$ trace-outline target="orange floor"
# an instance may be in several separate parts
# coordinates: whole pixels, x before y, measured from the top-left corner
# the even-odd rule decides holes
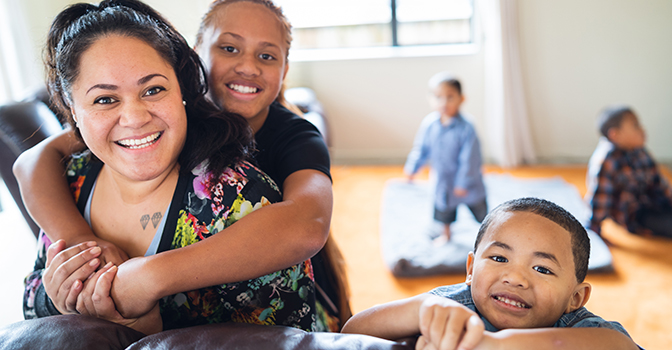
[[[402,166],[333,166],[332,170],[335,203],[332,224],[332,232],[344,255],[348,268],[348,276],[352,293],[351,306],[355,313],[377,304],[423,293],[437,286],[462,282],[465,275],[447,275],[418,278],[395,278],[385,266],[380,253],[379,232],[380,201],[385,181],[389,179],[403,177]],[[672,332],[669,326],[672,315],[672,257],[672,241],[631,235],[613,223],[607,222],[604,227],[605,236],[615,244],[611,248],[614,261],[615,273],[599,275],[590,273],[586,280],[594,286],[592,296],[587,305],[589,310],[609,320],[616,320],[623,324],[638,344],[647,349],[672,349]],[[585,166],[537,166],[503,170],[493,166],[485,166],[485,172],[506,172],[518,177],[545,177],[560,176],[577,187],[580,193],[585,193]]]

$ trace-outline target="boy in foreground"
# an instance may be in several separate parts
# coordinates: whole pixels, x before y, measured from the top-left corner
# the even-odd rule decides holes
[[[591,286],[584,281],[587,272],[590,243],[585,229],[570,213],[549,201],[533,198],[523,198],[506,202],[494,209],[485,219],[477,235],[474,251],[468,254],[466,283],[440,287],[421,295],[376,306],[353,316],[343,328],[343,333],[360,333],[391,339],[397,339],[421,334],[415,349],[638,349],[620,323],[607,321],[591,313],[584,307],[590,296]]]

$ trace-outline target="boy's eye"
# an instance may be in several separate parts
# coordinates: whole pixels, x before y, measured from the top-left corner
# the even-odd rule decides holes
[[[553,274],[552,271],[544,267],[540,266],[535,266],[533,269],[538,272],[543,274],[547,274],[549,275]]]
[[[275,57],[269,54],[261,54],[260,57],[262,60],[274,60],[275,58]]]
[[[489,258],[493,260],[493,261],[503,263],[508,262],[508,259],[504,258],[506,257],[498,256],[493,256]]]
[[[110,104],[116,102],[116,100],[110,97],[100,97],[94,100],[94,104]]]
[[[162,87],[158,86],[157,87],[153,87],[147,90],[147,91],[145,94],[145,95],[150,96],[155,95],[162,91],[165,91],[166,89]]]

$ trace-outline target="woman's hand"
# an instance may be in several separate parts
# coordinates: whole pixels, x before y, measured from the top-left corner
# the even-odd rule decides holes
[[[101,255],[98,257],[101,261],[101,266],[102,266],[110,262],[115,265],[118,266],[124,262],[129,259],[128,255],[114,244],[108,241],[100,239],[91,233],[87,235],[82,235],[74,237],[68,243],[72,245],[85,242],[94,241],[96,242],[97,246],[101,248]]]
[[[42,280],[46,293],[51,299],[58,311],[64,314],[70,314],[77,313],[76,307],[77,302],[77,298],[83,287],[83,281],[87,279],[100,265],[100,260],[101,248],[97,246],[96,242],[91,241],[78,244],[72,247],[66,249],[64,240],[58,240],[49,246],[47,253],[46,269],[43,274]]]
[[[108,264],[95,273],[90,279],[85,282],[85,286],[77,299],[77,309],[80,314],[90,315],[123,325],[137,330],[147,334],[153,334],[162,330],[162,322],[159,311],[158,302],[156,302],[149,312],[139,317],[133,318],[125,318],[120,314],[116,308],[114,300],[111,298],[110,293],[118,268],[110,263]]]

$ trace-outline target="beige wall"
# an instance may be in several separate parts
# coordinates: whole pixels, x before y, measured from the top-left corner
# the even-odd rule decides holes
[[[595,115],[604,105],[612,103],[629,103],[635,108],[648,132],[648,145],[655,157],[664,162],[672,162],[672,66],[668,61],[672,54],[672,2],[668,0],[562,0],[519,0],[521,55],[528,108],[532,126],[534,143],[541,162],[586,162],[598,140],[594,125]],[[483,81],[483,55],[480,51],[474,55],[305,62],[292,62],[288,82],[292,86],[303,85],[313,88],[325,106],[331,128],[332,152],[335,162],[402,162],[408,152],[420,121],[429,111],[426,95],[426,81],[434,73],[441,70],[452,70],[462,79],[467,100],[462,110],[473,115],[479,135],[485,135]],[[152,0],[147,2],[165,14],[192,43],[199,21],[209,1]],[[22,4],[30,11],[29,26],[36,48],[40,48],[51,19],[63,6],[74,1],[23,0]],[[489,159],[488,140],[482,137],[484,156]]]

